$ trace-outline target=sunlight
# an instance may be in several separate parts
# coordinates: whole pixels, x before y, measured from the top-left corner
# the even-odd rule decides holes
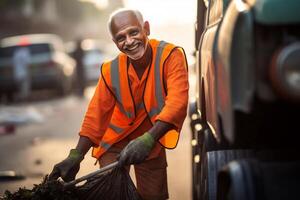
[[[101,9],[105,9],[108,5],[108,0],[81,0],[79,1],[84,1],[91,2],[95,4],[97,8]]]
[[[150,21],[156,24],[163,24],[167,22],[170,23],[177,23],[177,24],[189,22],[195,19],[196,14],[195,9],[196,11],[196,0],[150,0],[152,1],[146,0],[124,0],[125,7],[135,8],[139,10],[143,13],[145,19]]]
[[[188,56],[194,51],[194,25],[196,18],[196,13],[197,1],[195,0],[135,0],[123,0],[125,7],[137,9],[141,11],[143,15],[145,20],[149,21],[151,33],[149,38],[158,38],[161,40],[172,42],[185,48]]]

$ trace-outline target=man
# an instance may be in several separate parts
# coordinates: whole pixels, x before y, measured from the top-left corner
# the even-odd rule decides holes
[[[31,88],[31,84],[29,66],[28,66],[30,62],[30,53],[29,49],[25,47],[21,47],[14,52],[13,56],[14,76],[16,82],[18,87],[18,98],[21,100],[25,100],[29,97]]]
[[[84,92],[86,83],[85,71],[84,69],[83,62],[84,52],[82,46],[82,39],[80,38],[78,38],[76,42],[76,48],[73,54],[74,59],[75,57],[76,63],[76,68],[77,86],[77,92],[80,97],[82,97],[84,96]]]
[[[149,40],[150,28],[148,21],[144,21],[140,11],[121,9],[112,14],[108,24],[113,41],[121,52],[118,57],[111,61],[103,64],[101,68],[101,75],[94,95],[90,103],[81,127],[79,141],[75,149],[71,150],[69,156],[63,161],[55,166],[49,178],[55,179],[61,177],[66,181],[73,180],[79,169],[79,165],[87,151],[93,146],[93,156],[98,159],[101,167],[105,166],[117,160],[119,161],[119,166],[127,166],[134,163],[137,183],[137,189],[143,199],[159,200],[168,198],[166,167],[167,167],[165,148],[176,148],[180,131],[186,115],[188,96],[188,78],[186,58],[183,49],[162,41]]]

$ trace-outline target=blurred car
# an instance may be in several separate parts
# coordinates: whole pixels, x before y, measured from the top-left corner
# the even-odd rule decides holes
[[[15,52],[22,48],[25,48],[29,50],[30,58],[28,64],[31,83],[31,89],[55,89],[62,95],[71,90],[75,75],[75,61],[66,53],[62,39],[58,36],[53,34],[32,34],[28,35],[22,35],[3,38],[0,42],[0,92],[10,92],[14,93],[19,91],[14,76],[14,63],[13,59]]]

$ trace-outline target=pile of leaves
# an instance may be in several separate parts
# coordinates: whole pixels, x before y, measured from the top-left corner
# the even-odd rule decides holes
[[[25,187],[23,188],[19,188],[17,192],[11,193],[10,191],[6,190],[4,194],[4,197],[0,197],[0,200],[78,200],[77,193],[75,189],[76,188],[65,190],[62,183],[58,181],[48,181],[48,176],[45,176],[41,184],[35,184],[32,190],[26,189]]]

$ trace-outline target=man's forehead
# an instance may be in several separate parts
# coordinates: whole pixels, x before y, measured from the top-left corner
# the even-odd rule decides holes
[[[111,24],[111,29],[113,33],[117,32],[120,29],[124,28],[128,26],[132,26],[141,25],[136,15],[133,11],[124,11],[116,14],[112,17]]]
[[[139,20],[138,19],[135,13],[133,12],[135,11],[121,11],[123,12],[116,13],[112,18],[112,24],[119,25],[117,24],[124,23],[137,23],[135,22]]]

